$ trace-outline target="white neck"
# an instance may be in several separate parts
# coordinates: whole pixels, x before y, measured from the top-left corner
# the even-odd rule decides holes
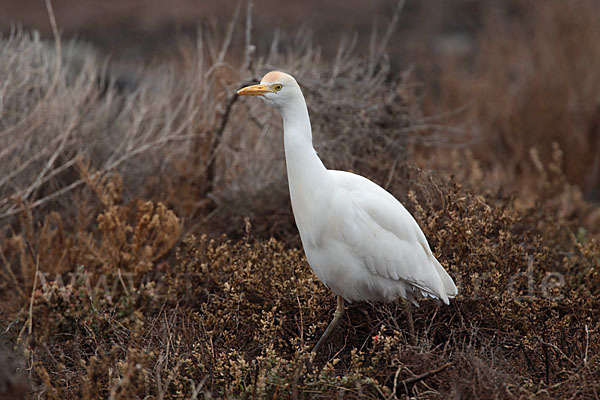
[[[284,125],[284,142],[286,163],[291,200],[294,213],[298,227],[307,225],[297,221],[304,219],[310,219],[312,212],[318,204],[323,204],[320,199],[325,194],[322,188],[327,185],[327,170],[314,149],[312,143],[312,132],[307,108],[303,96],[300,94],[280,108]],[[301,237],[305,238],[301,230]]]
[[[288,180],[291,182],[307,180],[309,182],[320,176],[326,171],[325,167],[314,149],[312,143],[312,131],[308,111],[304,99],[301,95],[288,103],[280,110],[283,117],[284,129],[284,143]]]

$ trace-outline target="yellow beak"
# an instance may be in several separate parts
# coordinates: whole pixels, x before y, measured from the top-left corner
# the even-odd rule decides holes
[[[239,95],[263,95],[267,93],[274,92],[274,90],[268,86],[266,85],[260,84],[256,84],[258,85],[253,85],[245,87],[237,91],[238,96]]]

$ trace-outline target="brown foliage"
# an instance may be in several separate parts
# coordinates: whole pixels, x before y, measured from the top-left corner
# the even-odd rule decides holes
[[[557,223],[551,209],[533,208],[518,210],[513,200],[467,194],[456,185],[448,186],[441,209],[419,202],[417,195],[410,195],[416,214],[434,248],[459,285],[459,297],[448,307],[426,300],[414,314],[418,345],[409,345],[402,305],[351,304],[343,323],[315,360],[316,370],[303,370],[296,384],[296,368],[325,327],[333,307],[333,297],[310,271],[301,250],[289,249],[276,240],[260,241],[248,237],[239,241],[187,236],[178,248],[175,257],[158,273],[147,274],[137,286],[131,282],[98,286],[91,297],[79,281],[53,291],[45,287],[34,296],[32,348],[48,348],[33,353],[39,379],[57,374],[83,376],[79,383],[65,385],[54,379],[47,382],[49,392],[59,397],[94,398],[100,393],[113,393],[118,399],[132,396],[203,397],[290,397],[295,384],[300,393],[320,397],[375,398],[408,393],[424,398],[443,397],[449,394],[482,398],[495,397],[506,398],[540,396],[593,396],[598,376],[600,274],[597,241],[580,241],[574,236],[568,222]],[[425,379],[406,385],[415,376],[435,369],[448,362],[451,366]],[[565,280],[559,285],[543,286],[548,273],[559,273]],[[59,352],[64,355],[57,359],[47,356]],[[76,279],[90,279],[81,272]]]

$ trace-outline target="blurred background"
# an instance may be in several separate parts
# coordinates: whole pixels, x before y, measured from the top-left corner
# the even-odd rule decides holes
[[[158,0],[95,1],[91,0],[60,0],[53,3],[57,22],[65,38],[78,37],[93,43],[108,54],[123,54],[129,57],[152,56],[162,52],[170,52],[182,35],[195,35],[199,25],[228,23],[240,2],[230,0],[216,1],[175,0],[167,4]],[[254,4],[253,17],[254,33],[259,44],[270,44],[275,30],[280,30],[288,34],[294,34],[300,27],[309,28],[318,39],[317,43],[329,56],[334,55],[342,35],[358,33],[361,46],[368,45],[370,33],[374,27],[386,25],[398,4],[392,0],[377,0],[366,2],[357,0],[324,2],[314,0],[290,2],[283,6],[277,0],[256,0]],[[390,50],[395,59],[403,56],[399,49],[450,51],[466,51],[473,40],[472,35],[481,28],[484,8],[501,8],[513,13],[518,2],[467,0],[438,1],[434,0],[406,1]],[[51,36],[51,30],[47,12],[43,1],[34,0],[16,1],[2,0],[0,4],[3,12],[0,16],[2,32],[8,32],[11,25],[17,23],[25,28],[38,29],[46,38]]]

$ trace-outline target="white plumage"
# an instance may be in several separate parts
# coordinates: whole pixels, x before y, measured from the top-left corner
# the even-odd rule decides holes
[[[428,296],[440,299],[447,304],[458,292],[452,279],[435,258],[422,231],[412,216],[397,199],[384,189],[366,178],[349,172],[326,169],[313,148],[310,121],[305,101],[299,86],[292,76],[278,71],[272,71],[264,76],[260,84],[249,86],[238,91],[238,95],[258,95],[271,105],[278,109],[283,118],[285,155],[292,209],[309,264],[319,279],[335,293],[348,301],[391,301],[401,297],[413,303],[421,296]],[[343,310],[343,301],[338,298],[338,311],[334,320],[315,348],[314,352],[338,322]]]
[[[345,171],[326,171],[331,182],[327,185],[330,198],[325,201],[326,206],[316,211],[319,215],[312,215],[303,208],[294,207],[294,215],[307,216],[306,224],[301,216],[296,218],[309,263],[321,281],[348,301],[390,301],[402,297],[414,303],[417,296],[422,295],[436,297],[448,304],[448,299],[455,296],[457,290],[452,280],[433,255],[423,233],[410,213],[389,193],[366,178]],[[310,223],[309,218],[314,218],[318,223]]]

